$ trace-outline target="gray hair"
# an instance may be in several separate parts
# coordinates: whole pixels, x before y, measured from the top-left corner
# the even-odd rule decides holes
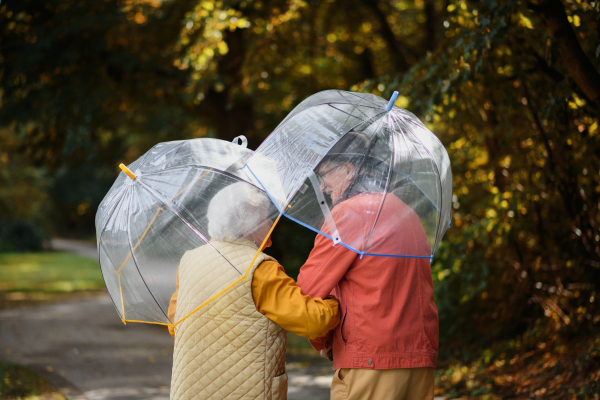
[[[210,201],[207,212],[208,222],[208,232],[212,239],[219,240],[234,240],[242,238],[244,234],[248,235],[254,231],[260,224],[264,223],[264,210],[268,209],[269,201],[268,197],[263,193],[248,183],[244,182],[237,182],[220,190]]]

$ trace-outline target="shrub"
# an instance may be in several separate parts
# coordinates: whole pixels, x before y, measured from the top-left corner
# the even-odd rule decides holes
[[[45,235],[30,221],[14,221],[0,220],[0,252],[15,252],[38,251],[42,250],[44,242],[46,239]]]

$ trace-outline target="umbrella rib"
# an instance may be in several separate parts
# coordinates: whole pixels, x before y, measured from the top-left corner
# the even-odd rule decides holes
[[[99,243],[99,247],[98,252],[99,256],[99,260],[100,262],[100,248],[103,249],[103,250],[113,267],[113,269],[115,264],[114,264],[104,246],[104,243]],[[121,316],[122,312],[119,312],[119,310],[112,295],[110,296],[111,300],[116,309],[118,314]],[[104,278],[104,273],[102,269],[102,264],[99,262],[99,263],[101,267],[101,273],[103,277],[105,283],[107,282],[105,276]],[[116,273],[116,270],[111,272]],[[123,303],[122,305],[122,310],[123,308]],[[122,316],[122,320],[123,322],[123,318]],[[119,276],[118,279],[120,279]],[[108,284],[107,287],[108,289]]]
[[[100,232],[100,234],[98,238],[98,242],[104,233],[109,222],[112,217],[112,216],[118,207],[122,198],[124,197],[127,191],[126,192],[126,188],[116,201],[114,206],[110,212],[110,214]]]
[[[195,180],[187,185],[171,198],[169,201],[170,202],[172,201],[183,193],[191,186],[206,176],[209,172],[213,171],[213,167],[211,169],[207,171]],[[145,178],[146,181],[151,181],[161,183],[165,183],[165,182],[149,178]],[[176,187],[178,185],[174,184],[170,184],[169,182],[169,185]]]
[[[147,289],[150,294],[158,307],[162,312],[165,317],[168,321],[168,316],[162,308],[152,292],[149,287],[143,275],[140,270],[134,251],[139,245],[141,241],[158,215],[161,210],[160,207],[157,211],[151,224],[147,228],[142,237],[138,241],[134,249],[132,245],[131,238],[130,234],[131,234],[130,222],[131,218],[131,203],[133,200],[133,194],[130,199],[130,206],[128,211],[127,226],[127,231],[128,241],[131,249],[130,254],[133,259],[134,264],[139,275]],[[141,185],[143,183],[140,181]],[[122,267],[125,265],[124,263]],[[119,276],[120,279],[120,273]]]
[[[179,169],[184,169],[189,167],[206,168],[211,170],[220,174],[226,175],[233,178],[237,180],[243,181],[249,184],[258,189],[261,189],[257,187],[257,186],[241,177],[226,171],[216,170],[208,166],[199,164],[188,164],[185,166],[178,166],[165,169],[158,172],[151,172],[142,176],[148,176],[148,174],[158,174],[163,172],[167,172]]]
[[[366,125],[364,129],[368,128],[368,126],[372,125],[376,120],[387,113],[388,112],[384,111],[378,114],[377,114],[366,120],[364,120],[351,128],[350,130],[346,132],[346,134],[353,131],[355,129],[361,125]]]
[[[421,192],[431,203],[436,209],[440,213],[441,211],[437,206],[425,192],[414,180],[411,176],[412,170],[412,162],[411,165],[411,170],[408,175],[398,171],[394,170],[397,173],[399,173],[407,177]],[[411,147],[407,141],[406,137],[403,130],[398,122],[399,118],[397,114],[395,113],[390,115],[398,127],[398,131],[401,132],[401,136],[406,146],[408,151]],[[418,149],[413,145],[412,147],[416,149],[416,151],[420,153]],[[436,228],[436,236],[437,238],[437,226]],[[436,239],[434,237],[434,246]],[[433,248],[432,251],[433,254]],[[410,156],[410,151],[409,154]]]
[[[328,105],[335,104],[348,105],[351,103],[345,102],[332,101],[330,102],[322,103],[309,107],[312,108],[321,105]],[[361,104],[359,106],[362,108],[367,108],[377,110],[381,110],[383,107],[374,106]],[[304,109],[303,111],[300,112],[304,112]]]
[[[109,216],[106,221],[104,226],[101,231],[98,240],[98,244],[104,246],[100,243],[102,236],[103,236],[107,226],[111,219],[115,211],[116,211],[120,204],[121,199],[126,195],[127,191],[125,188],[117,201],[115,201],[115,205],[111,211]],[[120,274],[120,268],[118,271],[114,271],[118,276],[120,295],[121,299],[122,313],[122,320],[124,320],[124,313],[125,313],[124,309],[122,293],[121,289]],[[113,266],[115,265],[108,255],[108,253],[105,249],[106,254]],[[111,295],[111,299],[118,313],[118,309]],[[98,249],[99,262],[100,266],[101,266],[100,253]],[[101,272],[104,279],[104,274],[101,267]]]
[[[356,118],[354,119],[359,119],[359,118],[353,115],[338,108],[333,106],[334,105],[329,104],[330,107],[344,114],[348,115],[348,116],[342,125],[342,126],[346,124],[346,123],[349,119],[349,117]]]
[[[198,236],[207,244],[223,257],[241,276],[242,272],[237,269],[212,243],[188,221],[184,217],[179,214],[179,212],[166,202],[148,186],[140,181],[140,183],[144,188],[144,189],[150,193],[150,195],[160,202],[164,204],[167,208],[176,215]]]
[[[408,175],[402,172],[398,171],[394,169],[393,171],[397,173],[401,174],[405,176],[411,181],[431,203],[436,209],[439,212],[441,212],[440,209],[435,203],[425,192],[419,185],[415,182],[410,173]],[[410,147],[402,130],[402,134],[401,136],[408,150]],[[399,117],[395,114],[394,114],[392,116],[395,122],[398,118]],[[398,128],[400,131],[400,127],[398,124]],[[418,148],[416,151],[419,152]]]
[[[137,243],[133,248],[129,255],[126,258],[117,272],[119,274],[120,274],[125,265],[128,261],[129,259],[132,255],[133,250],[137,249],[137,248],[151,227],[158,215],[162,209],[163,208],[159,208],[156,212],[153,218],[142,235],[141,236]],[[128,230],[129,228],[129,218],[128,220]]]
[[[349,102],[348,105],[352,106],[353,110],[355,110],[359,112],[366,118],[368,118],[368,117],[363,111],[359,109],[357,105],[354,104]],[[328,105],[330,105],[329,103]]]
[[[178,185],[174,183],[168,182],[163,181],[158,179],[154,179],[148,176],[149,175],[144,175],[144,179],[145,181],[149,181],[159,183],[167,186],[178,187]],[[150,176],[156,176],[156,174],[154,174]]]
[[[122,311],[122,320],[124,324],[126,324],[125,319],[125,312],[123,295],[122,290],[121,276],[121,272],[128,260],[130,256],[128,256],[117,272],[118,279],[119,283],[119,289],[121,301]],[[131,199],[132,195],[130,195],[128,206],[126,214],[127,222],[127,226],[126,230],[127,234],[127,240],[129,244],[131,250],[131,246],[130,239],[128,229],[129,231],[129,215],[131,204]],[[130,185],[129,190],[132,191],[132,187]]]
[[[143,165],[146,160],[149,156],[152,150],[154,149],[162,143],[159,143],[155,145],[149,150],[148,150],[141,160],[139,164],[139,165]]]
[[[353,108],[354,109],[360,112],[365,118],[369,118],[368,117],[362,110],[358,109],[358,107],[360,104],[360,103],[357,105],[355,104],[351,101],[347,99],[342,91],[339,91],[340,96],[346,100],[348,105],[352,106]],[[355,95],[350,92],[349,93],[353,96],[359,98],[361,102],[363,99],[362,97]]]
[[[413,179],[411,176],[401,172],[394,169],[392,170],[397,173],[405,176],[416,188],[420,190],[423,195],[429,200],[434,208],[440,212],[441,212],[440,209],[434,202],[425,192]]]
[[[357,94],[353,92],[350,92],[344,91],[342,95],[340,90],[340,95],[345,99],[346,99],[345,95],[347,94],[347,95],[359,98],[362,101],[366,101],[374,105],[375,106],[377,106],[378,105],[374,102],[365,98],[365,97],[360,96]],[[348,101],[350,101],[349,99]]]
[[[394,158],[395,152],[395,147],[393,139],[392,144],[393,149],[390,157],[391,157],[389,164],[388,173],[384,190],[382,198],[372,227],[366,242],[365,241],[365,246],[363,252],[367,250],[368,246],[376,225],[381,212],[382,207],[387,195],[387,191],[389,183],[391,172],[391,168],[392,162]],[[377,131],[384,119],[382,117],[376,130]],[[389,114],[388,117],[389,120]]]
[[[386,114],[386,111],[376,114],[376,115],[365,121],[361,121],[351,128],[345,133],[338,138],[335,142],[327,151],[327,153],[331,150],[338,141],[347,134],[352,131],[357,127],[363,124],[370,122],[371,123],[369,125],[373,124],[380,116]],[[287,197],[290,199],[294,198],[301,186],[302,185],[298,185],[298,187]],[[271,197],[268,193],[264,187],[263,186],[263,190]],[[322,156],[320,160],[319,158],[319,162],[321,161],[323,157]],[[284,213],[284,215],[288,215],[286,214]],[[314,173],[314,168],[313,171]],[[261,185],[262,187],[262,182]]]
[[[405,255],[384,254],[368,253],[364,253],[341,241],[339,244],[352,251],[356,253],[371,256],[384,257],[403,258],[407,258],[430,259],[431,261],[432,256],[427,256]],[[304,227],[333,241],[332,237],[317,229],[297,219],[286,214],[282,214],[287,218],[296,223]]]
[[[162,208],[159,207],[159,208],[143,233],[137,243],[133,249],[134,250],[137,248],[145,236],[156,219]],[[123,268],[129,259],[132,255],[132,253],[130,253],[122,264],[118,271],[117,270],[117,274],[120,274]],[[169,202],[171,201],[181,194],[187,187],[173,197]],[[201,177],[196,180],[199,180],[201,179],[210,171],[206,171]],[[189,187],[191,184],[187,186]]]
[[[443,200],[443,195],[441,177],[439,169],[437,163],[433,161],[435,160],[433,156],[426,147],[421,141],[414,133],[410,132],[415,139],[420,143],[423,148],[428,154],[431,159],[433,164],[436,168],[439,186],[440,203],[442,206]],[[435,249],[431,249],[433,254],[437,248],[438,239],[439,233],[439,222],[436,231],[435,242],[434,240]],[[442,221],[441,209],[438,209],[439,220]]]

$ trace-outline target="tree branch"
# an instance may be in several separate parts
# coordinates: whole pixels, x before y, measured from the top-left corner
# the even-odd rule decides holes
[[[565,67],[578,86],[589,99],[592,102],[598,105],[600,104],[600,74],[595,69],[591,62],[581,47],[577,37],[569,21],[563,5],[560,0],[541,0],[539,4],[530,4],[530,8],[539,13],[545,22],[548,29],[553,39],[557,42],[560,56]]]
[[[532,49],[528,47],[528,49],[537,61],[537,66],[541,72],[542,72],[552,79],[556,84],[564,80],[564,75],[549,65],[548,64],[545,59]]]
[[[387,43],[391,51],[391,56],[400,71],[407,71],[416,61],[416,57],[408,47],[398,39],[397,39],[390,26],[384,13],[380,8],[377,1],[371,0],[363,0],[363,4],[373,12],[381,27],[380,32],[382,36]]]
[[[425,46],[428,51],[432,51],[436,48],[438,43],[439,22],[439,16],[436,10],[436,5],[435,1],[431,0],[425,0],[425,13],[427,17],[425,24],[426,33],[425,42]]]
[[[527,100],[527,105],[529,110],[532,115],[535,124],[539,132],[543,139],[546,150],[548,154],[548,161],[550,165],[550,170],[554,172],[555,166],[553,159],[553,154],[548,137],[537,115],[537,113],[533,107],[532,101],[527,84],[523,79],[521,82],[524,92],[525,99]]]

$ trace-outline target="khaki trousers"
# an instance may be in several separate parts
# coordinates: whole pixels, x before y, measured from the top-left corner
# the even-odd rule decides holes
[[[408,368],[383,370],[365,369],[351,369],[345,368],[336,370],[333,379],[331,389],[331,400],[434,400],[434,368],[428,367]]]

